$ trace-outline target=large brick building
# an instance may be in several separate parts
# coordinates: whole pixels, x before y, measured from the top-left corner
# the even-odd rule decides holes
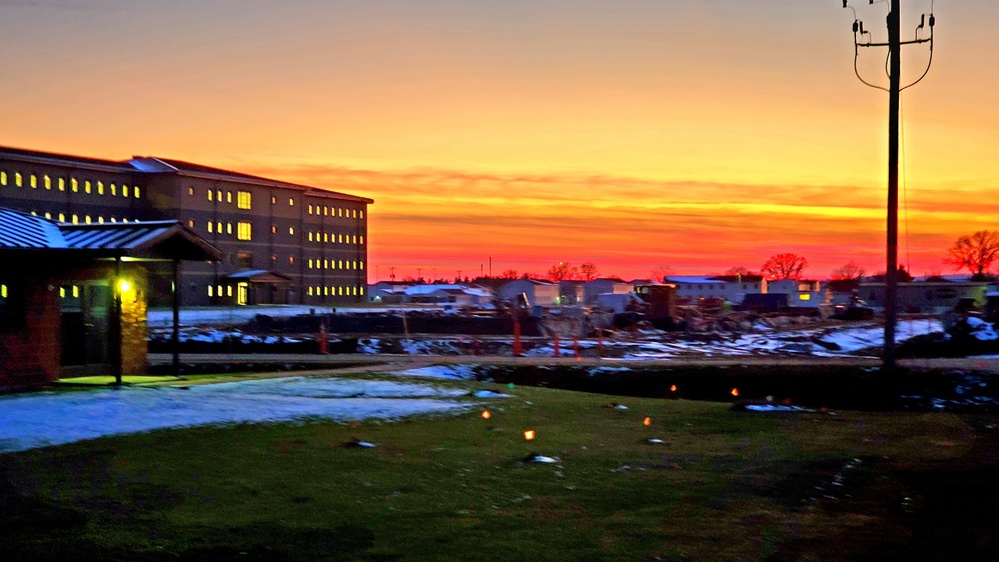
[[[344,304],[364,301],[367,273],[367,205],[374,203],[371,199],[164,158],[140,157],[117,161],[0,147],[0,205],[54,220],[75,224],[161,220],[177,220],[216,246],[224,255],[218,262],[186,264],[181,274],[180,296],[184,305],[276,303],[313,304]],[[169,293],[171,273],[152,271],[152,304],[164,304]]]

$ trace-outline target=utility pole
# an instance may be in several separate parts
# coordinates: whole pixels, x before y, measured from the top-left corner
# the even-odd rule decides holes
[[[886,224],[886,273],[883,371],[887,374],[893,374],[896,366],[895,355],[895,337],[897,318],[898,257],[898,206],[900,99],[901,91],[917,83],[925,77],[932,62],[934,16],[931,9],[929,16],[929,37],[921,36],[927,22],[924,13],[911,41],[901,41],[901,19],[900,0],[889,0],[890,10],[887,16],[888,43],[873,43],[871,34],[864,29],[863,22],[858,19],[854,10],[855,20],[853,24],[855,43],[854,69],[859,81],[871,87],[887,91],[889,96],[888,186]],[[889,82],[888,89],[866,81],[860,74],[857,63],[861,47],[862,48],[887,47],[889,63],[888,74]],[[901,46],[906,45],[929,43],[929,58],[925,71],[917,80],[905,86],[901,86]],[[843,8],[851,8],[848,0],[843,0]]]

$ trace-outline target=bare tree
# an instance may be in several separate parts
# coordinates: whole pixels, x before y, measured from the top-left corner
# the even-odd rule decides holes
[[[973,278],[981,278],[989,271],[992,265],[999,257],[999,232],[995,231],[982,230],[976,232],[970,236],[961,236],[948,251],[949,255],[943,262],[954,266],[956,271],[966,269],[973,274]]]
[[[664,280],[666,278],[672,274],[672,268],[667,265],[659,265],[652,269],[650,275],[652,280],[658,283],[662,283]]]
[[[725,271],[725,275],[733,276],[734,275],[739,275],[743,276],[756,275],[749,268],[742,266],[734,266]]]
[[[508,269],[502,272],[500,277],[504,279],[517,279],[519,276],[517,271],[513,269]]]
[[[591,281],[595,280],[598,276],[598,270],[596,266],[591,262],[584,262],[579,268],[579,275],[583,281]]]
[[[761,267],[763,274],[770,279],[799,279],[803,270],[807,265],[807,259],[792,253],[779,253],[770,257]]]
[[[859,280],[865,275],[866,271],[864,268],[852,261],[836,269],[831,272],[832,279],[839,280]]]
[[[557,282],[576,279],[578,275],[578,269],[566,262],[559,262],[558,264],[554,265],[548,270],[547,277],[550,281]]]

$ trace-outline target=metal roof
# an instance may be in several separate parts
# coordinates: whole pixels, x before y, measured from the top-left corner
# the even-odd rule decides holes
[[[0,207],[0,254],[11,252],[61,252],[96,258],[105,257],[129,257],[138,259],[208,261],[219,260],[222,254],[212,245],[177,221],[158,221],[126,223],[80,224],[61,223]]]
[[[245,280],[252,283],[282,283],[292,281],[291,278],[276,272],[260,269],[253,270],[245,270],[226,275],[225,278],[231,280]]]

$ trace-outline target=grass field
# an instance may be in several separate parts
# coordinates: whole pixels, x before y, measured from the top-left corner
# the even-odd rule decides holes
[[[462,383],[445,384],[510,392],[512,398],[488,401],[491,419],[483,419],[480,408],[464,416],[337,424],[321,422],[169,430],[0,455],[0,555],[6,560],[794,560],[999,559],[999,542],[993,535],[999,516],[993,501],[999,494],[999,437],[994,416],[975,415],[855,412],[776,414],[737,413],[722,403],[612,397],[549,389]],[[559,458],[557,463],[523,462],[530,452]],[[354,438],[378,444],[374,449],[342,446]],[[536,430],[536,440],[524,441],[525,429]],[[627,410],[607,407],[609,402],[625,402]],[[646,444],[654,436],[664,444]]]

